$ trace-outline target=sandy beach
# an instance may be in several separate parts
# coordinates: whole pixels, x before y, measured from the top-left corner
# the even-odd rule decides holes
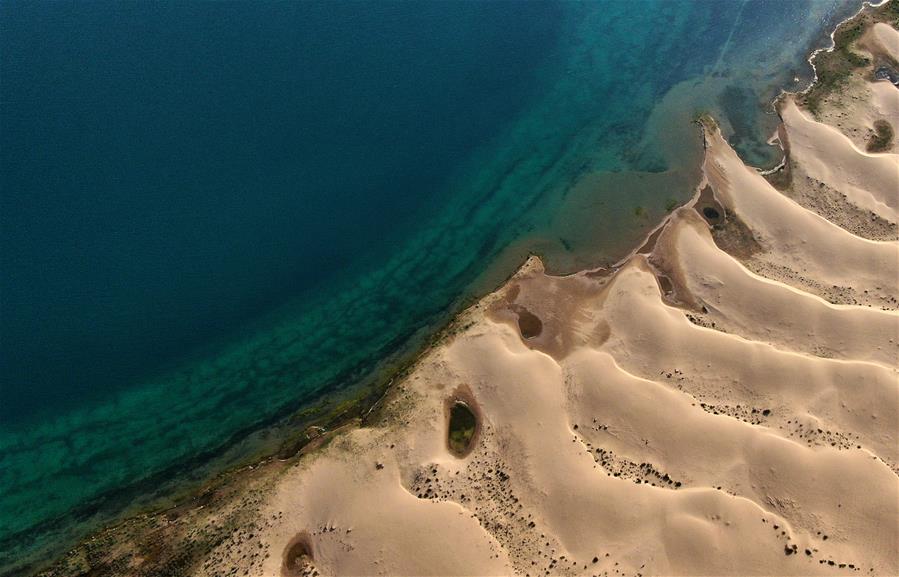
[[[187,565],[193,575],[317,576],[324,575],[898,575],[899,566],[899,154],[894,137],[869,148],[884,123],[899,129],[899,88],[877,75],[878,68],[899,66],[899,32],[881,20],[868,18],[846,49],[867,60],[810,109],[804,96],[785,95],[778,104],[786,166],[768,179],[742,161],[709,117],[698,123],[705,142],[703,180],[690,203],[674,210],[651,239],[618,266],[560,277],[546,274],[539,258],[531,257],[507,283],[469,308],[391,389],[365,420],[333,431],[308,431],[311,442],[298,457],[266,463],[236,483],[182,509],[124,524],[85,543],[44,575],[104,574],[158,574]],[[477,426],[449,440],[454,403],[464,404]]]

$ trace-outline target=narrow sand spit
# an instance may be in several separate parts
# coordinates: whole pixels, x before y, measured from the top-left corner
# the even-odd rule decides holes
[[[899,574],[899,371],[899,243],[852,232],[785,195],[740,160],[712,123],[706,123],[705,183],[691,205],[676,210],[654,240],[610,274],[586,272],[562,278],[548,276],[534,257],[506,285],[464,313],[457,334],[431,350],[387,398],[376,424],[335,436],[329,446],[305,458],[283,476],[263,510],[269,522],[257,539],[273,554],[252,569],[260,575],[279,575],[299,534],[309,546],[305,574],[426,575],[764,575]],[[788,99],[781,108],[791,164],[841,195],[840,202],[872,217],[853,227],[895,226],[899,204],[899,154],[866,152],[839,128],[817,121]],[[478,407],[478,430],[471,453],[459,458],[448,450],[446,407],[462,389]],[[877,119],[896,120],[896,87],[881,83],[858,90]],[[214,574],[235,551],[215,551],[201,574]],[[890,34],[877,28],[878,43],[892,43]]]
[[[899,90],[889,82],[870,80],[875,64],[848,76],[842,92],[818,98],[814,116],[787,97],[780,104],[780,140],[788,157],[781,175],[767,179],[743,163],[711,120],[704,121],[704,180],[691,203],[675,211],[641,248],[615,268],[553,278],[534,256],[505,285],[463,313],[445,339],[434,346],[386,396],[366,424],[318,435],[311,450],[206,513],[184,512],[157,519],[137,538],[103,534],[99,565],[89,547],[70,555],[69,568],[48,575],[77,574],[86,567],[109,569],[99,574],[167,574],[153,561],[167,549],[214,543],[197,555],[195,575],[541,575],[899,575],[899,156],[893,143],[876,153],[865,148],[878,121],[899,129]],[[879,22],[859,37],[858,48],[896,59],[899,33]],[[454,443],[448,442],[451,409],[458,402],[470,410]],[[164,531],[184,533],[183,542],[152,539]]]

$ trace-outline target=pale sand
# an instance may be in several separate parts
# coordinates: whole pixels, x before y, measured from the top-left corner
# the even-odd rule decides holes
[[[874,126],[876,121],[886,121],[892,126],[899,126],[899,90],[887,80],[869,81],[857,74],[853,74],[848,81],[850,89],[836,92],[825,99],[817,114],[817,119],[838,129],[851,140],[858,149],[866,150],[867,145],[875,131]],[[887,152],[897,152],[897,144],[894,140]]]
[[[859,149],[864,150],[874,132],[874,123],[879,120],[888,122],[894,127],[899,126],[899,91],[886,79],[873,81],[873,65],[850,71],[846,81],[846,86],[825,95],[819,105],[815,115],[816,119],[838,129],[850,139]],[[873,63],[888,64],[899,65],[899,32],[879,21],[865,32],[860,40],[850,50]],[[887,152],[897,152],[895,139]]]
[[[899,89],[887,81],[879,81],[868,84],[872,94],[869,100],[871,113],[869,117],[873,125],[874,120],[882,119],[894,126],[899,126]],[[893,144],[893,150],[895,150],[895,141]]]
[[[657,253],[664,246],[669,257],[662,268],[684,279],[686,290],[698,306],[705,306],[718,328],[761,342],[771,343],[779,348],[821,356],[878,363],[886,367],[893,366],[899,353],[899,313],[894,312],[831,304],[818,297],[792,287],[782,282],[763,278],[749,271],[735,259],[717,247],[704,220],[694,210],[682,210],[667,228],[657,247]],[[760,319],[777,319],[776,323],[760,323]]]
[[[899,243],[871,241],[852,234],[781,194],[753,169],[745,165],[717,132],[709,137],[705,173],[720,202],[745,222],[765,252],[756,259],[763,274],[793,284],[833,302],[840,292],[850,291],[861,304],[895,308],[899,297]],[[801,136],[787,120],[802,115],[801,128],[812,125],[829,128],[806,118],[792,102],[788,101],[784,113],[792,158],[811,174],[805,161],[810,161],[823,168],[815,176],[860,205],[874,197],[856,181],[873,181],[883,198],[894,205],[898,202],[899,155],[877,155],[877,160],[883,163],[880,182],[867,172],[861,177],[849,170],[829,170],[853,153],[862,164],[873,157],[860,152],[835,130],[818,137],[837,141],[831,149],[820,145],[820,140]],[[885,220],[896,223],[893,216]],[[884,211],[894,215],[895,211]]]
[[[899,575],[899,312],[899,242],[863,239],[782,194],[741,161],[716,129],[706,129],[705,177],[729,224],[711,228],[692,204],[673,212],[647,254],[634,254],[614,273],[583,272],[563,278],[546,275],[539,260],[533,257],[506,285],[461,315],[450,338],[432,348],[386,398],[374,424],[341,433],[284,473],[264,507],[265,524],[252,539],[220,546],[199,575],[230,569],[256,547],[272,553],[249,574],[283,575],[284,549],[304,534],[313,555],[303,574],[340,575]],[[815,121],[788,100],[782,110],[792,162],[857,205],[895,224],[899,204],[899,155],[866,153],[839,129]],[[447,450],[447,400],[463,385],[477,405],[483,425],[472,452],[460,460]],[[874,86],[861,92],[879,117],[896,118],[894,95]],[[516,319],[526,311],[542,319],[542,333],[523,339]]]
[[[879,49],[891,57],[894,61],[899,62],[899,32],[887,24],[882,22],[877,22],[871,29],[870,33],[873,41]]]
[[[870,211],[892,222],[896,222],[899,203],[899,156],[891,153],[870,154],[862,151],[847,137],[836,128],[815,121],[808,115],[802,112],[790,99],[782,106],[781,115],[789,135],[792,156],[812,177],[845,194],[853,204]]]

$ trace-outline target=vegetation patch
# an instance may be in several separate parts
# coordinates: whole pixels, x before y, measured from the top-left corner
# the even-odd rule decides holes
[[[518,317],[518,323],[521,335],[525,339],[535,338],[541,334],[543,326],[541,319],[525,308],[521,306],[516,306],[515,311]]]
[[[463,385],[457,389],[447,401],[447,445],[449,450],[454,456],[462,458],[468,455],[474,447],[481,428],[481,418],[480,411],[469,388]]]
[[[790,186],[792,182],[792,175],[790,169],[789,162],[786,162],[785,164],[773,172],[764,175],[765,179],[773,186],[777,189],[781,191],[787,190]]]
[[[813,60],[818,81],[804,94],[800,96],[800,104],[804,105],[812,114],[817,115],[824,100],[828,95],[846,85],[851,74],[855,71],[873,64],[870,59],[854,51],[855,44],[869,28],[878,22],[884,22],[894,26],[899,18],[899,2],[894,0],[881,6],[868,8],[858,16],[840,25],[833,34],[834,46],[832,50],[819,52]]]
[[[894,131],[891,125],[886,120],[877,120],[874,124],[874,134],[871,135],[866,147],[867,151],[876,153],[889,151],[892,146],[894,135]]]
[[[696,117],[694,121],[696,122],[706,130],[712,132],[720,129],[718,122],[708,113],[701,113]]]
[[[285,550],[282,565],[281,573],[283,577],[304,577],[310,574],[313,570],[313,556],[311,544],[308,534],[303,532],[292,539]]]
[[[734,214],[729,214],[712,226],[712,236],[717,246],[729,254],[739,259],[744,260],[761,251],[761,246],[747,225],[738,217]]]
[[[702,190],[695,206],[695,210],[707,221],[709,225],[713,226],[721,224],[724,220],[725,210],[717,200],[710,186],[706,185]]]
[[[450,413],[449,433],[448,440],[451,451],[460,456],[466,455],[469,450],[477,428],[477,420],[472,410],[463,401],[457,401],[451,406]]]
[[[720,214],[716,208],[709,206],[707,206],[702,209],[702,212],[706,219],[710,220],[710,221],[714,220],[716,221],[720,219]]]

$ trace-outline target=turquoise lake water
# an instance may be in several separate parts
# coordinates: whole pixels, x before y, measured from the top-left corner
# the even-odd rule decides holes
[[[359,390],[409,356],[461,306],[500,283],[531,252],[539,253],[555,273],[608,264],[625,254],[664,214],[668,205],[691,197],[702,142],[691,120],[699,112],[713,112],[746,160],[764,166],[780,160],[765,142],[777,123],[767,104],[780,89],[801,87],[811,75],[805,55],[826,40],[825,32],[860,4],[846,1],[640,1],[628,2],[356,2],[0,3],[0,410],[0,574],[20,572],[39,555],[58,552],[86,532],[266,448],[296,423],[286,418],[328,393]]]

